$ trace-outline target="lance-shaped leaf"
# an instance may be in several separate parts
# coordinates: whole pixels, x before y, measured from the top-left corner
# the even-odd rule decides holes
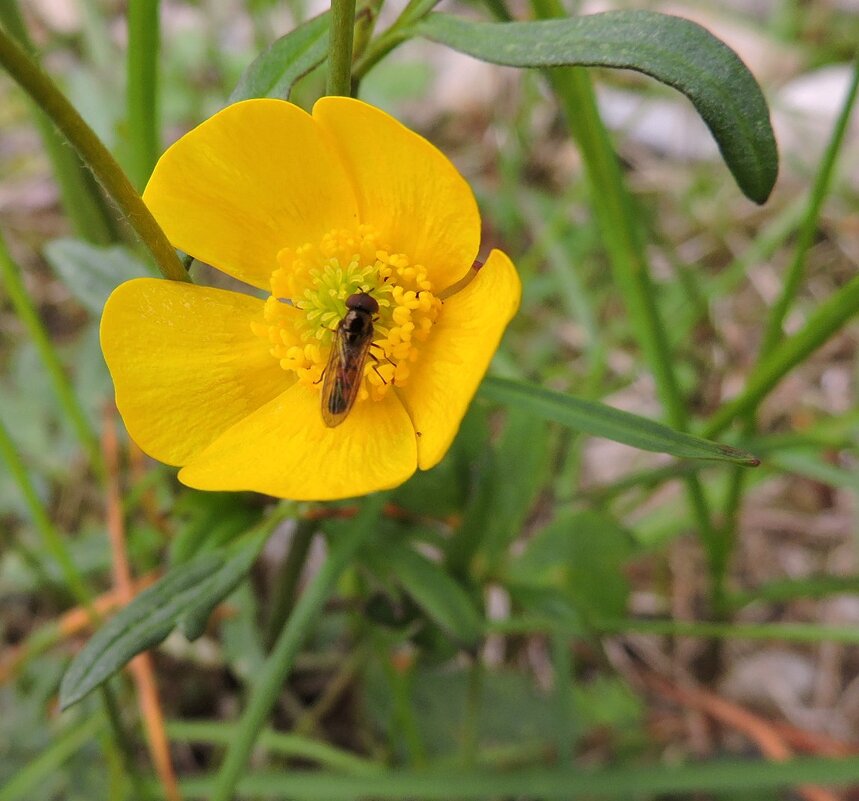
[[[229,99],[231,103],[251,98],[266,97],[288,99],[294,83],[322,63],[327,54],[329,24],[328,13],[326,12],[301,25],[274,42],[247,67]]]
[[[480,396],[505,405],[515,406],[543,419],[550,420],[575,430],[612,440],[644,450],[669,454],[680,458],[721,460],[748,466],[758,466],[759,460],[749,453],[675,430],[654,421],[600,403],[578,399],[568,395],[530,384],[497,378],[486,378],[481,386]]]
[[[136,655],[160,643],[178,625],[190,639],[199,636],[212,609],[233,590],[248,572],[269,533],[266,529],[227,551],[223,549],[202,555],[172,570],[153,585],[142,592],[105,624],[74,659],[63,677],[60,688],[60,706],[64,709],[79,701],[113,675]]]
[[[770,194],[778,173],[778,154],[765,99],[755,79],[733,50],[696,23],[682,18],[641,10],[605,12],[576,18],[504,23],[475,22],[444,14],[431,14],[411,27],[408,31],[488,62],[517,67],[593,66],[630,69],[647,74],[687,95],[711,131],[725,161],[743,192],[751,199],[762,204]]]

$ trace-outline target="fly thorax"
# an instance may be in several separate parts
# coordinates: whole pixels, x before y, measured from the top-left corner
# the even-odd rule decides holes
[[[392,252],[369,226],[360,226],[357,231],[332,230],[317,243],[308,243],[296,248],[284,248],[277,255],[277,267],[271,275],[271,295],[264,306],[264,319],[252,324],[253,332],[270,342],[270,352],[284,370],[294,373],[303,384],[318,389],[340,326],[346,325],[358,335],[368,316],[347,310],[346,299],[357,293],[368,293],[378,304],[378,313],[372,316],[373,342],[364,366],[364,379],[358,398],[380,400],[394,386],[407,384],[410,371],[441,312],[442,305],[423,265],[412,264],[407,254]]]

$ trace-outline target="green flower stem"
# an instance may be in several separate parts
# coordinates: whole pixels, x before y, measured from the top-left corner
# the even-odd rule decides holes
[[[584,159],[592,190],[590,197],[605,243],[615,280],[622,292],[636,336],[655,379],[659,395],[671,426],[686,431],[689,422],[684,400],[673,367],[674,359],[656,301],[654,289],[636,222],[637,215],[624,184],[618,162],[599,114],[592,84],[584,68],[560,68],[549,71],[548,75]],[[712,524],[705,493],[696,474],[685,478],[687,491],[705,547],[712,556],[718,534]],[[565,15],[559,0],[532,0],[532,7],[539,18],[549,18]]]
[[[356,4],[356,0],[332,0],[331,7],[327,85],[326,94],[350,97],[352,92],[352,60]]]
[[[54,123],[77,151],[83,161],[91,170],[121,211],[142,241],[151,252],[159,269],[166,278],[182,281],[190,280],[172,246],[114,158],[49,77],[4,30],[0,28],[0,63]]]
[[[94,244],[107,245],[117,240],[114,221],[91,174],[84,166],[74,151],[69,149],[50,120],[36,105],[31,104],[32,114],[46,153],[51,161],[53,174],[57,182],[64,211],[78,236]],[[0,3],[0,22],[17,41],[36,58],[35,48],[26,31],[15,0]]]
[[[381,493],[366,498],[363,508],[351,527],[333,540],[327,560],[298,601],[272,651],[252,685],[247,707],[238,725],[236,735],[229,747],[218,775],[211,801],[232,801],[238,781],[242,778],[250,753],[281,690],[283,684],[292,669],[300,647],[316,622],[328,597],[342,574],[348,568],[357,552],[375,531],[386,495]]]
[[[127,89],[127,111],[128,133],[131,147],[129,170],[131,178],[138,190],[142,190],[151,174],[161,150],[159,140],[158,76],[159,32],[159,0],[129,0],[128,12]]]
[[[95,470],[100,474],[103,472],[103,464],[98,440],[78,400],[66,375],[56,350],[41,321],[29,297],[17,266],[13,261],[0,231],[0,275],[16,313],[34,344],[49,375],[51,382],[66,416],[70,421]]]

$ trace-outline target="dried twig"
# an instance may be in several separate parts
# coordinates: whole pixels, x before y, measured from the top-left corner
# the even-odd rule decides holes
[[[106,473],[106,520],[112,555],[115,589],[124,603],[130,602],[134,596],[134,587],[128,562],[125,540],[125,530],[122,512],[119,476],[119,451],[114,410],[111,404],[105,408],[103,418],[102,447]],[[169,801],[181,801],[181,795],[170,757],[169,747],[150,653],[141,653],[128,664],[137,688],[138,701],[145,728],[152,761],[163,787],[165,796]]]
[[[793,757],[793,751],[776,725],[752,713],[740,706],[704,689],[690,686],[676,686],[654,674],[643,676],[645,684],[652,690],[663,696],[672,700],[685,707],[692,707],[703,711],[723,724],[743,733],[758,746],[761,751],[769,760],[784,761]],[[839,801],[838,796],[826,789],[816,785],[803,785],[797,788],[797,792],[807,801]]]

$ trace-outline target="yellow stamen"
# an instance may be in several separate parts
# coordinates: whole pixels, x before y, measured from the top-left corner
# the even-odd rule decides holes
[[[271,275],[271,295],[265,304],[264,320],[253,323],[252,330],[271,344],[271,353],[284,370],[294,372],[303,384],[319,388],[338,325],[346,313],[345,299],[356,292],[367,292],[379,303],[379,311],[374,321],[374,341],[364,367],[364,381],[357,398],[379,400],[395,385],[402,386],[407,382],[410,371],[408,364],[417,361],[420,344],[426,340],[442,309],[441,301],[436,297],[423,265],[411,264],[406,254],[394,253],[380,241],[376,232],[368,226],[360,226],[357,231],[332,230],[317,244],[308,243],[294,249],[285,248],[277,254],[277,267]]]

